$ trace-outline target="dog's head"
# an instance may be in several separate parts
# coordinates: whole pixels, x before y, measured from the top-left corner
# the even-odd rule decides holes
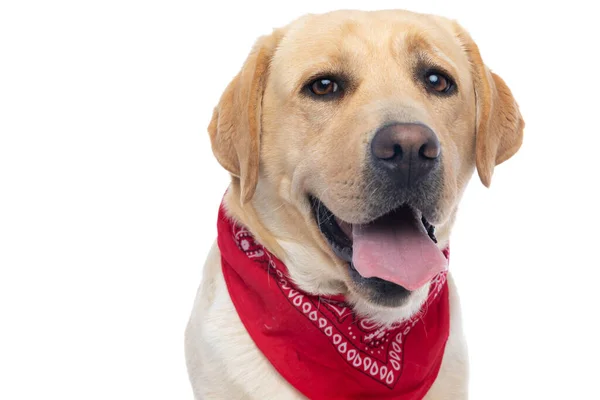
[[[293,279],[304,290],[318,294],[344,292],[359,311],[383,322],[405,318],[417,311],[426,297],[430,280],[447,266],[441,251],[447,244],[457,205],[476,166],[481,181],[489,187],[494,167],[512,156],[520,148],[524,123],[510,91],[502,79],[487,69],[472,38],[457,23],[443,18],[400,11],[366,12],[344,12],[310,15],[259,39],[238,76],[228,86],[215,111],[209,128],[214,154],[233,177],[227,207],[287,264]]]

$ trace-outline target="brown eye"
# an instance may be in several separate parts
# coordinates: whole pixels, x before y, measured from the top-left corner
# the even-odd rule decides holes
[[[314,81],[310,86],[311,92],[318,96],[324,96],[332,94],[337,93],[339,89],[338,83],[331,79],[325,78],[321,78]]]
[[[438,93],[447,93],[452,90],[454,85],[450,78],[443,74],[439,72],[435,71],[431,71],[426,74],[425,79],[427,86]]]

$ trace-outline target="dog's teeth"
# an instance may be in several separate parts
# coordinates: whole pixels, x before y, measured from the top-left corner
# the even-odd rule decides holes
[[[431,225],[430,225],[428,229],[428,234],[432,240],[436,243],[437,243],[437,238],[435,236],[435,227]]]

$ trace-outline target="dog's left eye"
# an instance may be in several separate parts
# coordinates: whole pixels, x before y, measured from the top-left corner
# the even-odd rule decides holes
[[[310,83],[309,86],[310,91],[315,95],[320,96],[326,96],[336,94],[339,92],[339,84],[334,80],[330,78],[318,78]]]
[[[452,80],[446,75],[440,72],[436,71],[430,71],[425,74],[425,82],[428,87],[434,91],[438,93],[443,93],[445,94],[451,92],[454,88],[454,84]]]

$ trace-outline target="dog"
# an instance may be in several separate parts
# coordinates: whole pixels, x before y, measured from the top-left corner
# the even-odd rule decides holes
[[[504,81],[484,64],[476,44],[459,24],[446,18],[398,10],[373,12],[341,11],[303,17],[258,39],[239,73],[224,91],[208,128],[214,155],[232,177],[219,214],[219,238],[209,253],[184,339],[187,365],[195,399],[275,399],[324,398],[464,399],[468,397],[468,355],[462,330],[459,297],[447,265],[449,238],[461,197],[476,168],[481,182],[489,187],[495,166],[511,158],[522,145],[524,122],[516,102]]]

